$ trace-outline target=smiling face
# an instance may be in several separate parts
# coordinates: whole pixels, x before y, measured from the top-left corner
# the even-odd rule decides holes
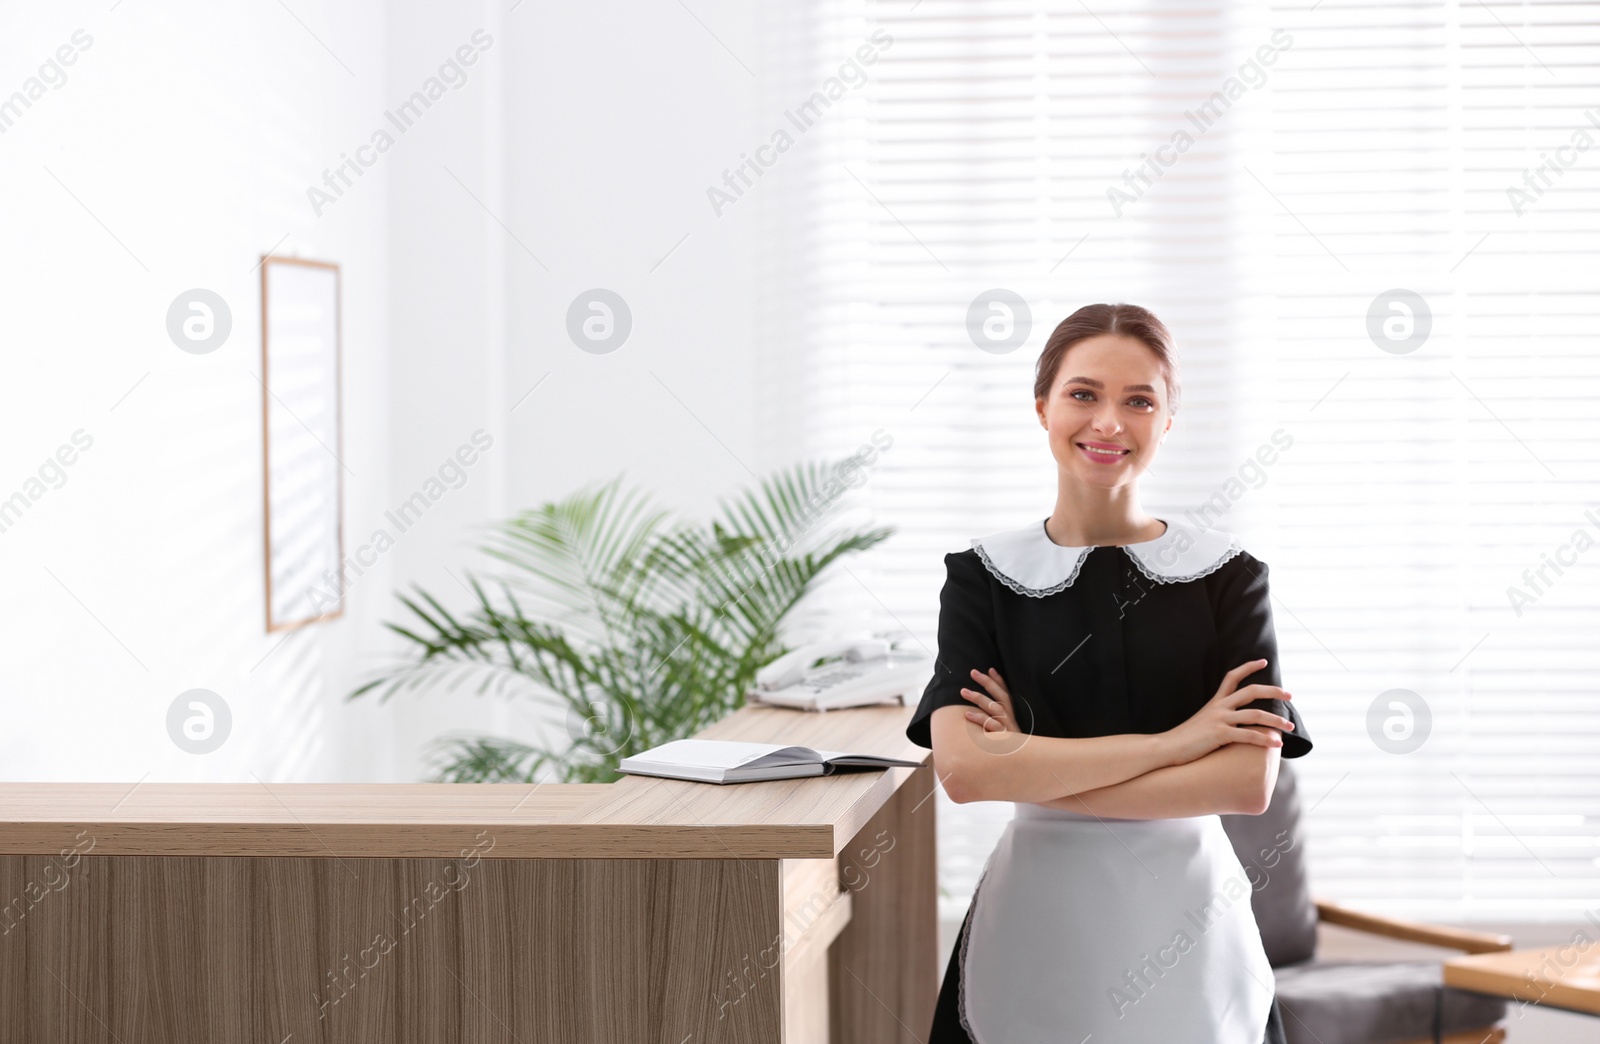
[[[1165,380],[1158,357],[1142,341],[1118,334],[1101,334],[1073,344],[1062,356],[1053,379],[1048,399],[1036,399],[1036,409],[1042,425],[1048,431],[1051,451],[1063,472],[1090,486],[1109,488],[1130,484],[1152,465],[1161,440],[1172,424]]]

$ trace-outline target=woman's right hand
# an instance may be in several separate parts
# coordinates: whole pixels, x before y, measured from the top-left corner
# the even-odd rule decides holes
[[[1293,696],[1279,686],[1252,684],[1240,689],[1235,688],[1242,679],[1266,666],[1267,660],[1259,659],[1238,666],[1225,675],[1215,696],[1187,721],[1163,734],[1173,764],[1187,764],[1229,743],[1248,743],[1271,747],[1282,747],[1282,737],[1275,732],[1264,732],[1242,726],[1265,725],[1290,732],[1294,725],[1289,719],[1263,709],[1243,709],[1242,705],[1260,699],[1290,700]]]

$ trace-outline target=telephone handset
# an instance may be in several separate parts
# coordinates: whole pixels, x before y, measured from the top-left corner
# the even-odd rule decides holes
[[[929,658],[897,649],[883,638],[847,638],[806,644],[782,656],[756,672],[756,686],[746,694],[752,702],[820,711],[883,703],[904,703],[905,695],[925,686],[933,671]]]

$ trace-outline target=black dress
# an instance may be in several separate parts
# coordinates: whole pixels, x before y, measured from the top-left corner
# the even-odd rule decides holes
[[[1265,566],[1227,533],[1169,520],[1161,537],[1124,546],[1067,547],[1051,542],[1041,522],[974,541],[972,549],[946,555],[947,579],[942,591],[936,670],[906,731],[912,742],[931,748],[929,718],[938,707],[969,704],[958,690],[978,687],[968,671],[996,668],[1009,687],[1019,730],[1039,736],[1080,737],[1163,732],[1184,722],[1212,698],[1227,670],[1262,657],[1269,663],[1239,684],[1282,684]],[[978,902],[976,895],[946,974],[928,1044],[968,1044],[961,967]],[[1303,757],[1313,745],[1293,701],[1257,700],[1245,706],[1270,710],[1295,722],[1294,730],[1282,733],[1281,758]],[[1233,853],[1219,854],[1214,838],[1222,835],[1220,820],[1212,816],[1185,820],[1100,820],[1100,834],[1114,824],[1134,831],[1215,820],[1206,856],[1225,869]],[[1249,1011],[1267,1010],[1260,1029],[1266,1044],[1284,1041],[1276,997],[1266,1000],[1255,989]],[[995,857],[1046,850],[1013,843],[1010,826],[977,891],[984,896]],[[1006,1032],[991,1030],[980,1044],[1003,1044]],[[989,1026],[1011,1027],[1005,1014],[990,1016]],[[1039,812],[1042,806],[1019,806],[1019,825],[1025,812]],[[1258,973],[1266,959],[1252,953]],[[1069,881],[1062,881],[1063,894],[1072,894]],[[1051,830],[1069,824],[1037,824]],[[1167,987],[1169,1001],[1180,987]]]

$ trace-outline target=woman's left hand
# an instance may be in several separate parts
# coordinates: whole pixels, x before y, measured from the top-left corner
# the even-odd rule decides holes
[[[964,713],[967,720],[979,725],[987,732],[1018,732],[1010,693],[1003,679],[997,670],[991,668],[987,674],[974,669],[970,672],[973,679],[984,688],[982,692],[966,688],[960,690],[962,696],[975,705]]]

